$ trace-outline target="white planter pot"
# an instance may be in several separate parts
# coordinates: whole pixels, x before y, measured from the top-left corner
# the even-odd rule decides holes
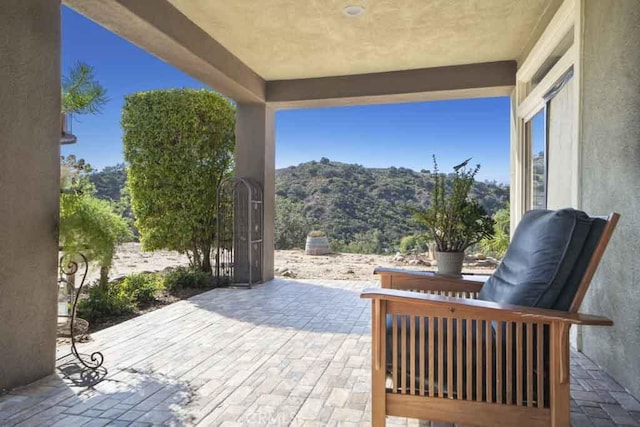
[[[454,275],[458,276],[461,275],[463,261],[465,256],[464,252],[440,252],[436,251],[436,258],[437,264],[438,274],[447,275]]]
[[[311,255],[319,255],[330,254],[331,252],[329,245],[328,239],[325,235],[324,237],[307,237],[306,242],[305,249],[305,253]]]

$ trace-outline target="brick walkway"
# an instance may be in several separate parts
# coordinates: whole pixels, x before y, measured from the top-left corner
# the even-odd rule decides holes
[[[103,351],[108,371],[101,382],[94,386],[95,378],[81,375],[70,358],[60,359],[58,374],[0,397],[0,426],[92,426],[195,425],[254,426],[265,425],[320,426],[331,425],[360,426],[369,424],[370,302],[359,299],[359,290],[370,285],[364,282],[275,280],[251,290],[237,289],[218,289],[172,305],[94,334],[92,342],[80,346],[80,352]],[[573,420],[575,426],[640,426],[640,404],[583,355],[573,354]],[[419,421],[388,417],[389,426],[420,426]],[[60,349],[61,356],[69,349]]]

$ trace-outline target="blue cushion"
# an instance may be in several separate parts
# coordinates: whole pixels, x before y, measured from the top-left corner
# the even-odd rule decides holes
[[[572,209],[564,209],[556,211],[536,210],[527,212],[523,217],[515,232],[511,243],[502,262],[494,274],[483,286],[478,299],[501,303],[544,308],[554,308],[561,295],[564,305],[569,298],[572,300],[577,288],[572,290],[573,295],[563,292],[570,278],[581,277],[584,271],[576,271],[576,265],[581,256],[590,259],[591,255],[583,252],[591,230],[592,219],[584,212]]]
[[[569,278],[553,307],[555,309],[564,311],[568,311],[571,305],[591,259],[607,224],[607,220],[603,218],[591,217],[591,227],[588,235],[583,247],[581,254],[576,262]]]

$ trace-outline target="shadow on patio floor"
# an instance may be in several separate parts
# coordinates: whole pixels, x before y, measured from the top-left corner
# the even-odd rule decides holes
[[[376,286],[374,282],[369,283],[358,281],[340,281],[333,284],[329,280],[321,285],[315,284],[311,281],[287,280],[276,279],[257,286],[251,289],[239,288],[222,288],[193,297],[189,301],[199,307],[229,318],[262,326],[270,326],[280,328],[293,328],[301,331],[343,333],[362,333],[369,330],[369,316],[363,317],[363,313],[370,306],[359,299],[360,291],[366,287]]]
[[[172,423],[172,425],[184,425],[192,422],[192,417],[181,410],[192,400],[195,393],[188,383],[158,374],[142,372],[132,369],[123,370],[110,377],[102,378],[97,384],[93,383],[93,373],[84,371],[88,376],[78,373],[78,369],[73,368],[74,362],[70,360],[60,365],[57,373],[24,387],[18,388],[0,397],[0,426],[27,426],[49,425],[64,426],[79,425],[93,421],[99,417],[104,420],[137,421],[151,424]],[[80,377],[90,381],[87,383],[78,383]]]

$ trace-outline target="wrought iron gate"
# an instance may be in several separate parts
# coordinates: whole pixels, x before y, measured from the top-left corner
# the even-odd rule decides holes
[[[249,287],[262,281],[263,229],[263,193],[259,184],[251,179],[242,177],[226,178],[220,183],[217,193],[217,243],[214,255],[215,272],[218,285],[229,284],[243,284]]]

